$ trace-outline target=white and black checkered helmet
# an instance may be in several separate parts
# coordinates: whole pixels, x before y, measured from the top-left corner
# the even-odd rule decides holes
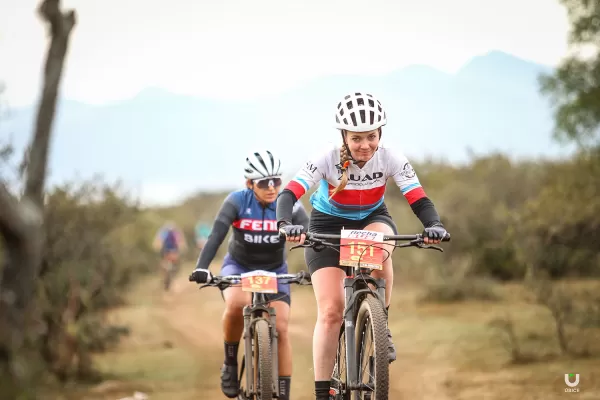
[[[251,153],[246,157],[245,174],[244,173],[245,178],[253,180],[270,177],[279,177],[282,175],[280,159],[276,157],[268,150],[264,150],[260,151],[256,151]]]
[[[374,96],[370,94],[357,92],[346,95],[338,104],[336,111],[336,129],[358,132],[365,132],[377,129],[387,124],[386,113],[380,101]]]

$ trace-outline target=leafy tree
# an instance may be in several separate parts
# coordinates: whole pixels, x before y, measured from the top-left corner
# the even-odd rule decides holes
[[[573,141],[582,147],[597,144],[600,137],[600,28],[600,3],[596,0],[561,0],[562,4],[566,7],[572,27],[570,32],[569,41],[572,53],[559,67],[553,74],[540,77],[540,81],[542,92],[548,95],[552,101],[555,111],[555,137],[564,141]],[[583,53],[591,55],[584,58]]]

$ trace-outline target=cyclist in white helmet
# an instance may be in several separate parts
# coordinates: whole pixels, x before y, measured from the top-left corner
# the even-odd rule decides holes
[[[277,206],[278,227],[289,241],[303,243],[305,227],[296,225],[291,218],[294,204],[315,185],[320,184],[310,199],[313,209],[311,213],[309,231],[317,233],[339,234],[342,229],[362,229],[381,232],[388,235],[397,234],[397,229],[384,203],[384,195],[387,179],[392,178],[399,187],[416,215],[424,225],[425,243],[439,243],[446,233],[434,205],[425,193],[412,166],[404,155],[381,144],[382,127],[387,124],[387,115],[380,101],[371,94],[363,93],[350,93],[338,102],[335,115],[336,127],[341,132],[342,144],[307,162],[280,194]],[[344,295],[342,282],[346,274],[345,268],[339,266],[339,253],[329,248],[318,252],[311,248],[305,248],[305,259],[310,271],[318,309],[318,314],[313,337],[313,354],[316,400],[329,400],[330,378],[334,368],[339,330],[343,317]],[[386,310],[389,306],[393,284],[392,258],[388,257],[384,262],[382,271],[374,270],[373,277],[386,279]],[[396,352],[388,328],[389,344],[389,362],[396,360]],[[388,245],[387,249],[391,254],[393,247]]]
[[[219,275],[236,275],[256,269],[269,270],[278,274],[286,274],[288,268],[285,258],[285,242],[279,239],[276,221],[276,201],[282,181],[281,162],[269,150],[252,152],[246,159],[245,174],[247,188],[230,193],[225,200],[213,224],[212,231],[202,250],[190,280],[200,283],[209,283],[212,277],[209,267],[232,225],[233,235]],[[221,371],[221,387],[224,394],[231,399],[237,397],[239,391],[237,355],[239,343],[243,330],[243,307],[251,302],[250,293],[242,291],[240,287],[229,287],[222,292],[225,302],[223,321],[225,358]],[[289,285],[280,283],[276,294],[266,294],[276,312],[276,327],[278,334],[279,380],[280,400],[289,400],[292,366],[292,352],[287,329],[291,302]],[[308,227],[308,216],[300,201],[291,210],[291,221],[296,225]]]

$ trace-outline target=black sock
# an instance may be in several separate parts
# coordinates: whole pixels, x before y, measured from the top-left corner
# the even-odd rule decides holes
[[[289,376],[279,376],[279,400],[290,400],[290,395],[291,377]]]
[[[232,366],[237,366],[237,356],[238,352],[239,342],[235,343],[232,343],[224,342],[225,358],[224,364]]]
[[[315,390],[316,400],[329,400],[330,398],[329,392],[330,390],[330,380],[325,380],[327,381],[315,381]]]

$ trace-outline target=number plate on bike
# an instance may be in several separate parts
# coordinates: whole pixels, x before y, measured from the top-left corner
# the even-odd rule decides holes
[[[278,293],[277,277],[276,273],[267,271],[257,270],[241,274],[242,282],[242,290],[248,292],[271,293]]]
[[[361,267],[380,270],[382,268],[384,256],[384,251],[381,246],[383,240],[384,234],[380,232],[369,231],[365,230],[342,230],[340,244],[340,265],[344,266],[355,267],[359,266]]]

